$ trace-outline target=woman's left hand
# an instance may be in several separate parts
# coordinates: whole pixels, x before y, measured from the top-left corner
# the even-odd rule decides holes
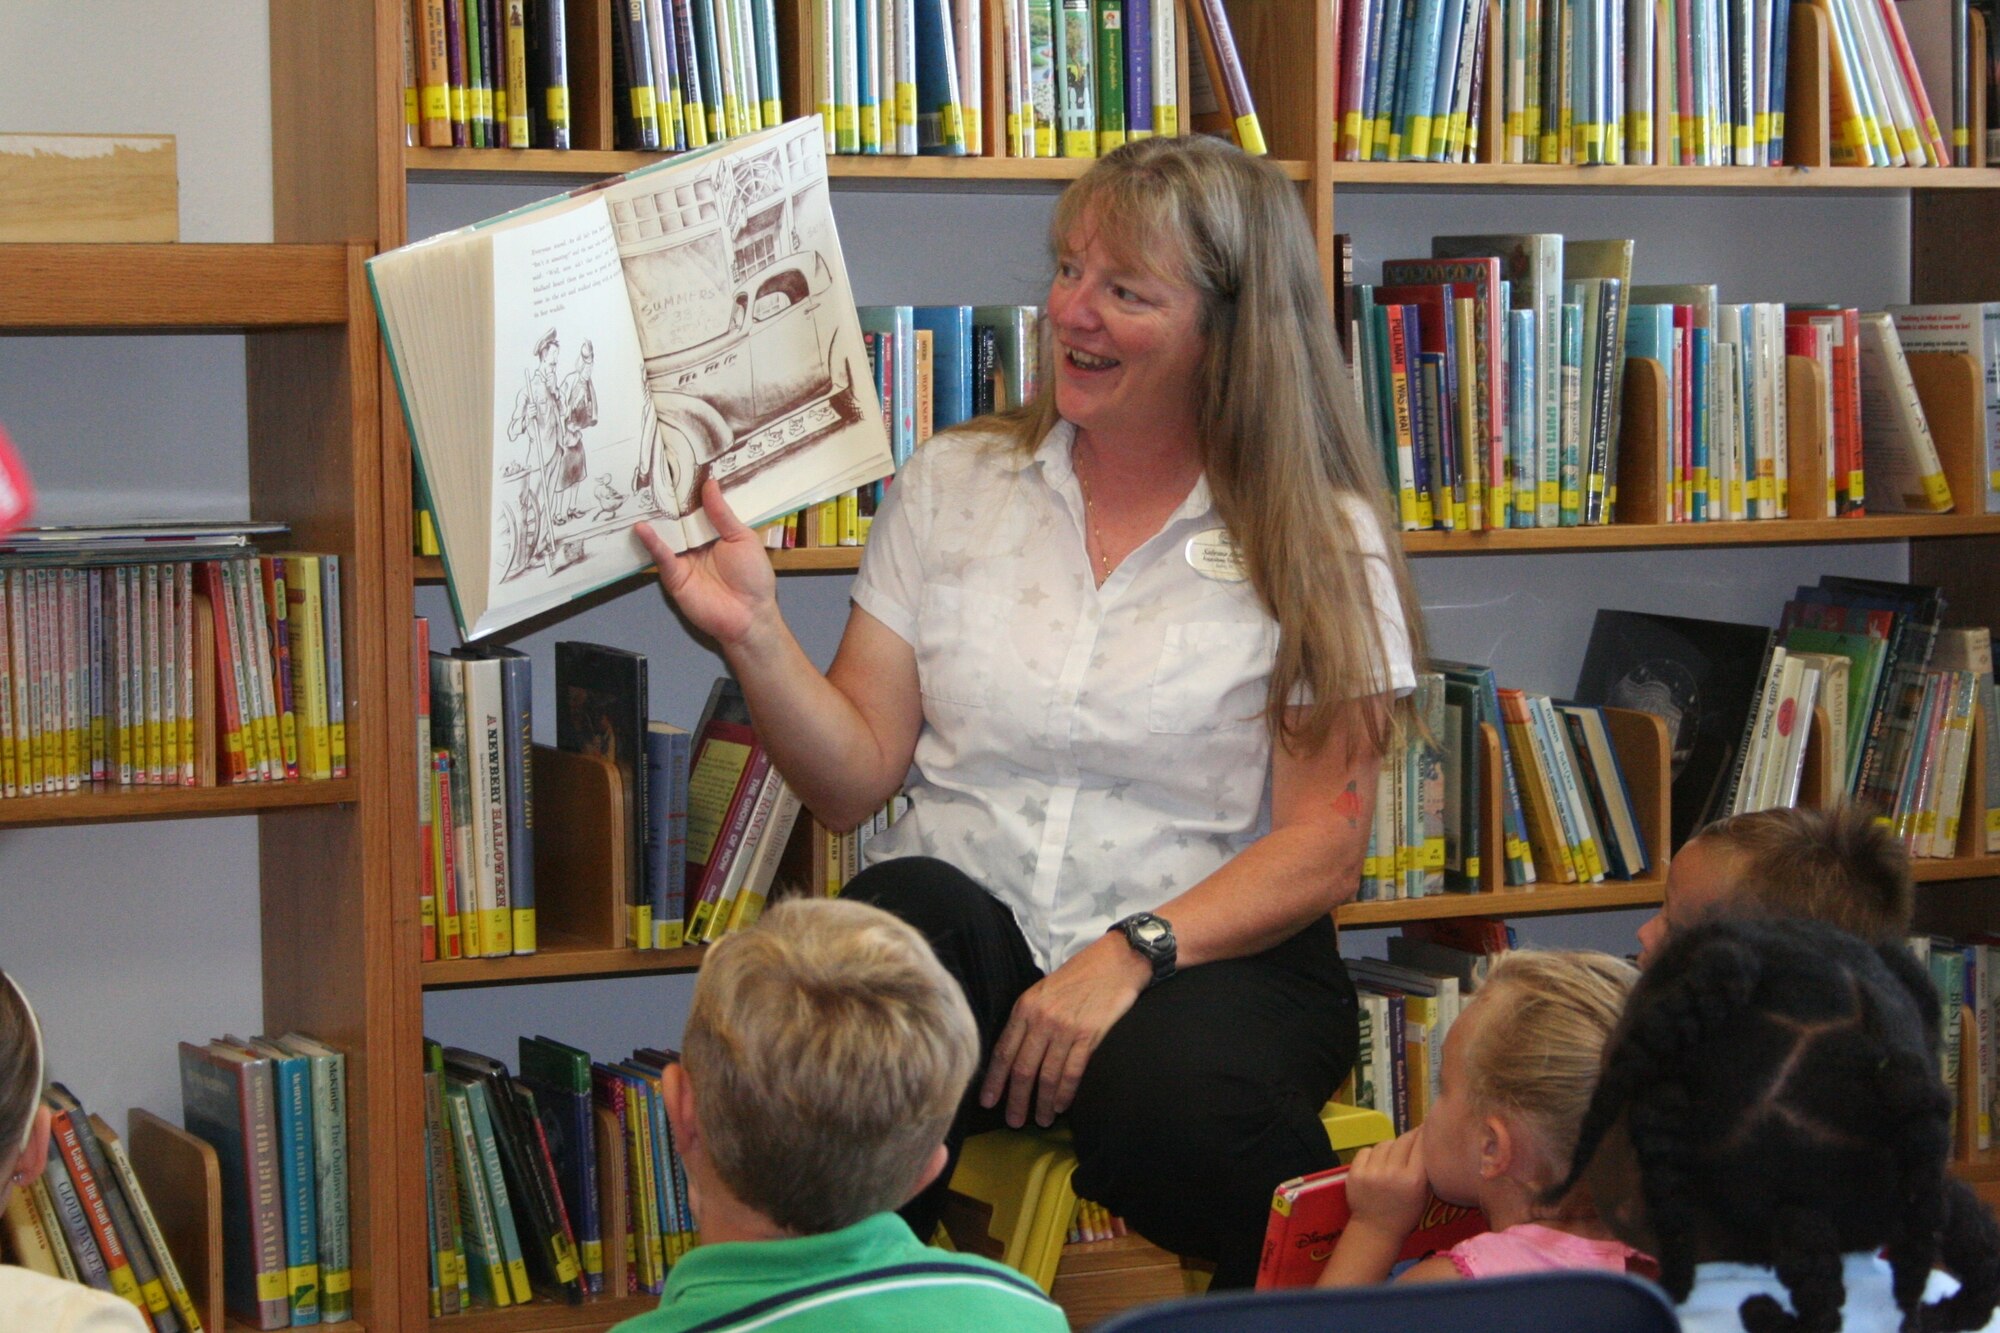
[[[1070,1104],[1089,1059],[1107,1032],[1129,1009],[1151,980],[1151,967],[1118,935],[1108,934],[1073,957],[1020,996],[995,1047],[980,1093],[981,1106],[994,1107],[1006,1096],[1005,1120],[1016,1129],[1027,1122],[1030,1098],[1034,1097],[1036,1122],[1045,1127]]]

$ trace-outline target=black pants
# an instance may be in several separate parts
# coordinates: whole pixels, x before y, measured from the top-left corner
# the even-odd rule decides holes
[[[1324,917],[1265,953],[1193,967],[1144,992],[1092,1056],[1068,1114],[1079,1162],[1075,1183],[1078,1194],[1102,1203],[1163,1249],[1216,1262],[1215,1288],[1252,1285],[1274,1186],[1288,1178],[1334,1165],[1335,1158],[1317,1113],[1353,1065],[1357,1043],[1355,992],[1338,955],[1332,921]],[[902,1211],[918,1236],[928,1239],[942,1210],[945,1187],[965,1136],[1004,1125],[1000,1110],[977,1105],[985,1064],[1020,995],[1042,977],[1009,910],[956,867],[926,857],[878,863],[852,880],[842,896],[888,909],[924,933],[944,964],[963,984],[982,1038],[981,1062],[948,1140],[952,1161],[939,1181]]]

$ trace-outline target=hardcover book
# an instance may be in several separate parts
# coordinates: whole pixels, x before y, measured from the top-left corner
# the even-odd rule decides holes
[[[1574,696],[1577,702],[1634,709],[1658,715],[1666,724],[1672,753],[1671,847],[1662,853],[1668,855],[1717,812],[1711,809],[1731,775],[1773,631],[1766,627],[1603,608],[1597,614]]]
[[[434,506],[453,609],[463,638],[478,638],[645,568],[648,556],[628,529],[645,519],[678,550],[715,537],[699,501],[704,481],[716,479],[739,517],[754,525],[889,474],[891,463],[829,202],[821,127],[810,118],[688,154],[370,259],[368,273],[423,482]]]
[[[1313,1286],[1317,1281],[1351,1215],[1346,1198],[1347,1166],[1339,1166],[1282,1182],[1275,1191],[1255,1287],[1260,1289]],[[1486,1217],[1477,1209],[1448,1204],[1433,1195],[1426,1203],[1419,1226],[1406,1241],[1398,1261],[1418,1259],[1449,1248],[1489,1229]]]

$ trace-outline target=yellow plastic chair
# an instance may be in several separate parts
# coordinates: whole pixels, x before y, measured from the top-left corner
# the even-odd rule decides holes
[[[1002,1248],[998,1259],[1036,1282],[1045,1292],[1051,1290],[1077,1201],[1072,1182],[1077,1163],[1067,1127],[1002,1129],[973,1136],[965,1142],[951,1181],[950,1190],[989,1207],[988,1235]],[[1346,1162],[1356,1149],[1393,1138],[1392,1122],[1380,1112],[1331,1102],[1320,1113],[1334,1150]]]

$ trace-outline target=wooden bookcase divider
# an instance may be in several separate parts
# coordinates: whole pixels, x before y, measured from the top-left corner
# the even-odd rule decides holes
[[[127,1150],[147,1200],[206,1329],[224,1330],[224,1304],[221,1175],[216,1152],[210,1144],[144,1109],[134,1107],[128,1114]]]
[[[1831,434],[1832,424],[1827,417],[1827,377],[1824,367],[1811,357],[1791,355],[1785,356],[1786,400],[1787,513],[1799,517],[1827,517],[1834,469]]]
[[[1977,512],[1978,498],[1985,493],[1987,460],[1985,393],[1978,362],[1968,355],[1913,352],[1907,354],[1910,372],[1958,512]]]
[[[537,743],[533,748],[533,789],[535,801],[535,885],[538,941],[545,950],[569,947],[618,948],[625,943],[629,846],[627,793],[616,763],[602,755],[570,752]]]

